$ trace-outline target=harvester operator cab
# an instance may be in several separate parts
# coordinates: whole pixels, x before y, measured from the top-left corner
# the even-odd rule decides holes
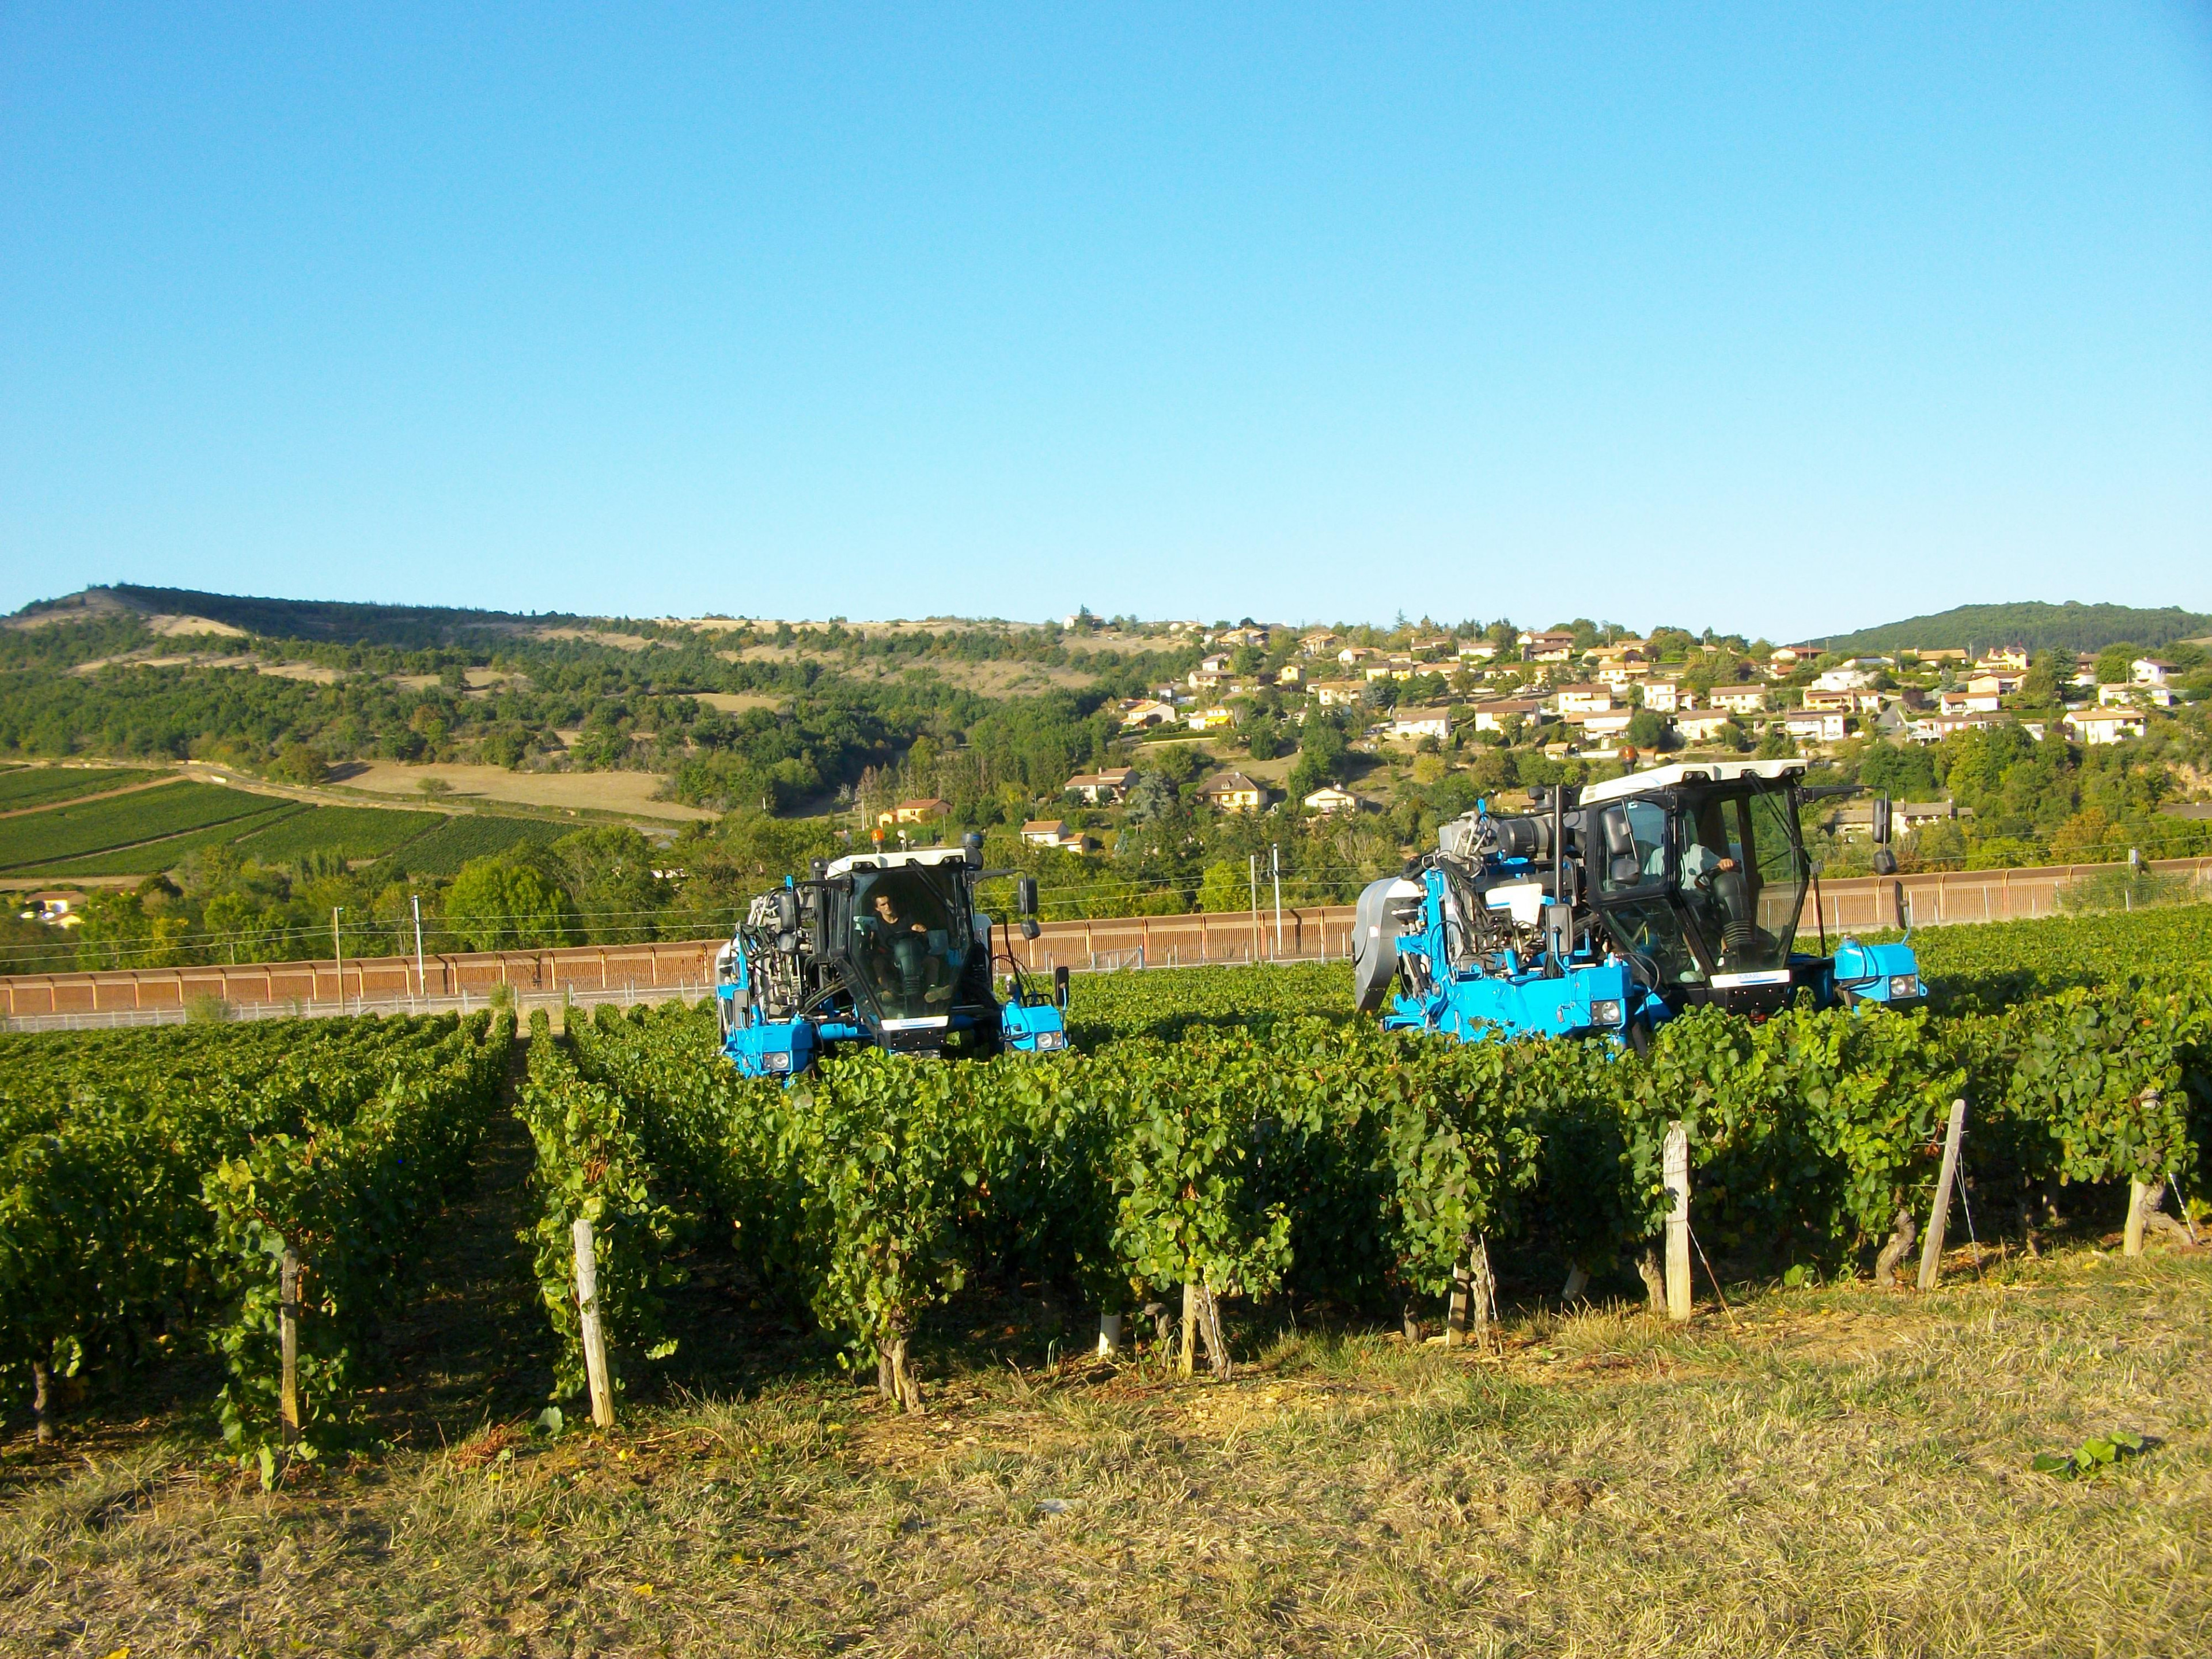
[[[1467,1038],[1488,1030],[1559,1036],[1602,1035],[1641,1043],[1656,1026],[1697,1005],[1758,1015],[1779,1010],[1808,989],[1817,1004],[1914,1001],[1922,994],[1910,945],[1844,944],[1828,957],[1801,952],[1796,937],[1814,872],[1799,828],[1802,761],[1722,761],[1664,766],[1588,787],[1537,789],[1532,812],[1494,815],[1486,807],[1441,826],[1437,850],[1362,892],[1354,922],[1354,1001],[1395,1029],[1425,1029]]]
[[[975,910],[977,884],[994,873],[981,869],[981,839],[970,836],[960,847],[877,851],[816,864],[808,880],[793,880],[751,901],[744,921],[717,956],[717,995],[725,1054],[746,1075],[792,1077],[805,1071],[819,1054],[843,1046],[874,1046],[898,1052],[986,1056],[1007,1049],[1044,1053],[1066,1047],[1066,1019],[1053,994],[1031,990],[1016,967],[1012,999],[1001,1003],[992,981],[991,919]],[[1034,936],[1034,884],[1018,884],[1024,932]]]
[[[854,878],[851,902],[852,960],[868,992],[886,1016],[896,1018],[923,1018],[945,1012],[964,975],[974,940],[972,926],[958,926],[938,886],[917,872],[894,869],[865,872]]]

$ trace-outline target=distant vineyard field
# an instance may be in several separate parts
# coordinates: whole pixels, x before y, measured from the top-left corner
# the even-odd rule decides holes
[[[573,832],[579,826],[540,820],[474,815],[447,817],[442,824],[405,843],[400,860],[410,873],[435,876],[452,876],[471,860],[491,855],[526,844],[544,845]]]
[[[13,811],[52,804],[148,782],[161,775],[158,771],[141,769],[68,769],[22,767],[0,773],[0,811]]]
[[[191,854],[232,843],[244,835],[253,835],[309,813],[313,809],[290,802],[275,801],[264,811],[187,833],[33,867],[32,873],[57,878],[90,878],[155,874],[173,870]]]
[[[286,803],[221,787],[182,781],[155,789],[0,820],[0,869],[44,867],[95,854],[263,814]]]
[[[240,853],[265,864],[284,864],[312,852],[333,852],[349,859],[374,859],[398,850],[448,821],[443,814],[366,807],[317,807],[239,838]]]

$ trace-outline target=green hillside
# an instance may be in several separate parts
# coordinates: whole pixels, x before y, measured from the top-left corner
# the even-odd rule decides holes
[[[1893,652],[1900,649],[1981,649],[2001,645],[2024,645],[2033,651],[2094,652],[2113,643],[2128,642],[2154,648],[2180,640],[2212,635],[2212,616],[2175,608],[2144,609],[2104,604],[2024,602],[2010,604],[1968,605],[1834,636],[1818,636],[1830,649],[1842,654]]]
[[[264,637],[415,649],[471,641],[492,641],[540,623],[576,620],[553,617],[534,617],[475,609],[271,599],[117,584],[102,590],[133,611],[199,616]]]

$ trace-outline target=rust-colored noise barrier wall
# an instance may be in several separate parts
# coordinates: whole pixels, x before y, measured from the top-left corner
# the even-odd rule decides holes
[[[15,1017],[182,1007],[201,998],[219,998],[235,1006],[352,1003],[383,1005],[406,999],[480,998],[502,984],[530,997],[702,994],[712,980],[715,939],[426,956],[420,975],[412,955],[333,959],[0,976],[0,1015]],[[1236,912],[1044,922],[1035,942],[1012,935],[1012,948],[1026,969],[1091,969],[1347,958],[1354,909],[1346,905]],[[1844,878],[1820,884],[1818,918],[1808,895],[1800,941],[1899,925],[1900,893],[1915,927],[2048,916],[2057,911],[2060,893],[2079,880],[2116,867],[2105,864]],[[2150,867],[2212,888],[2212,858],[2152,861]]]

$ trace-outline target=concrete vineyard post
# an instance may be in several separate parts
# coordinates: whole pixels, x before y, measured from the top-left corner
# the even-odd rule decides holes
[[[1123,1317],[1120,1313],[1101,1313],[1097,1344],[1097,1353],[1099,1358],[1113,1358],[1120,1353],[1122,1345]]]
[[[33,1390],[33,1407],[35,1425],[35,1439],[40,1443],[50,1442],[53,1436],[49,1414],[51,1400],[49,1364],[44,1358],[33,1361],[32,1367]]]
[[[1178,1366],[1181,1375],[1187,1377],[1193,1375],[1194,1368],[1194,1353],[1198,1318],[1197,1285],[1188,1279],[1183,1287],[1183,1302]]]
[[[603,1429],[611,1428],[615,1422],[605,1340],[597,1296],[594,1231],[589,1219],[579,1216],[573,1224],[577,1294],[581,1327],[581,1334],[594,1425]]]
[[[1670,1200],[1665,1231],[1665,1293],[1668,1318],[1679,1323],[1691,1317],[1692,1297],[1691,1271],[1689,1205],[1690,1201],[1689,1161],[1686,1129],[1679,1121],[1668,1126],[1662,1147],[1662,1178]]]
[[[1945,1234],[1961,1148],[1966,1112],[1965,1098],[1954,1099],[1949,1115],[1940,1172],[1919,1269],[1918,1287],[1923,1292],[1934,1289],[1940,1275]]]
[[[288,1446],[298,1440],[301,1425],[297,1371],[297,1329],[300,1267],[295,1251],[288,1244],[282,1255],[280,1268],[280,1352],[281,1355],[280,1411],[283,1438]]]
[[[1465,1250],[1454,1264],[1445,1340],[1447,1347],[1464,1344],[1468,1336],[1470,1309],[1473,1302],[1472,1268]]]

